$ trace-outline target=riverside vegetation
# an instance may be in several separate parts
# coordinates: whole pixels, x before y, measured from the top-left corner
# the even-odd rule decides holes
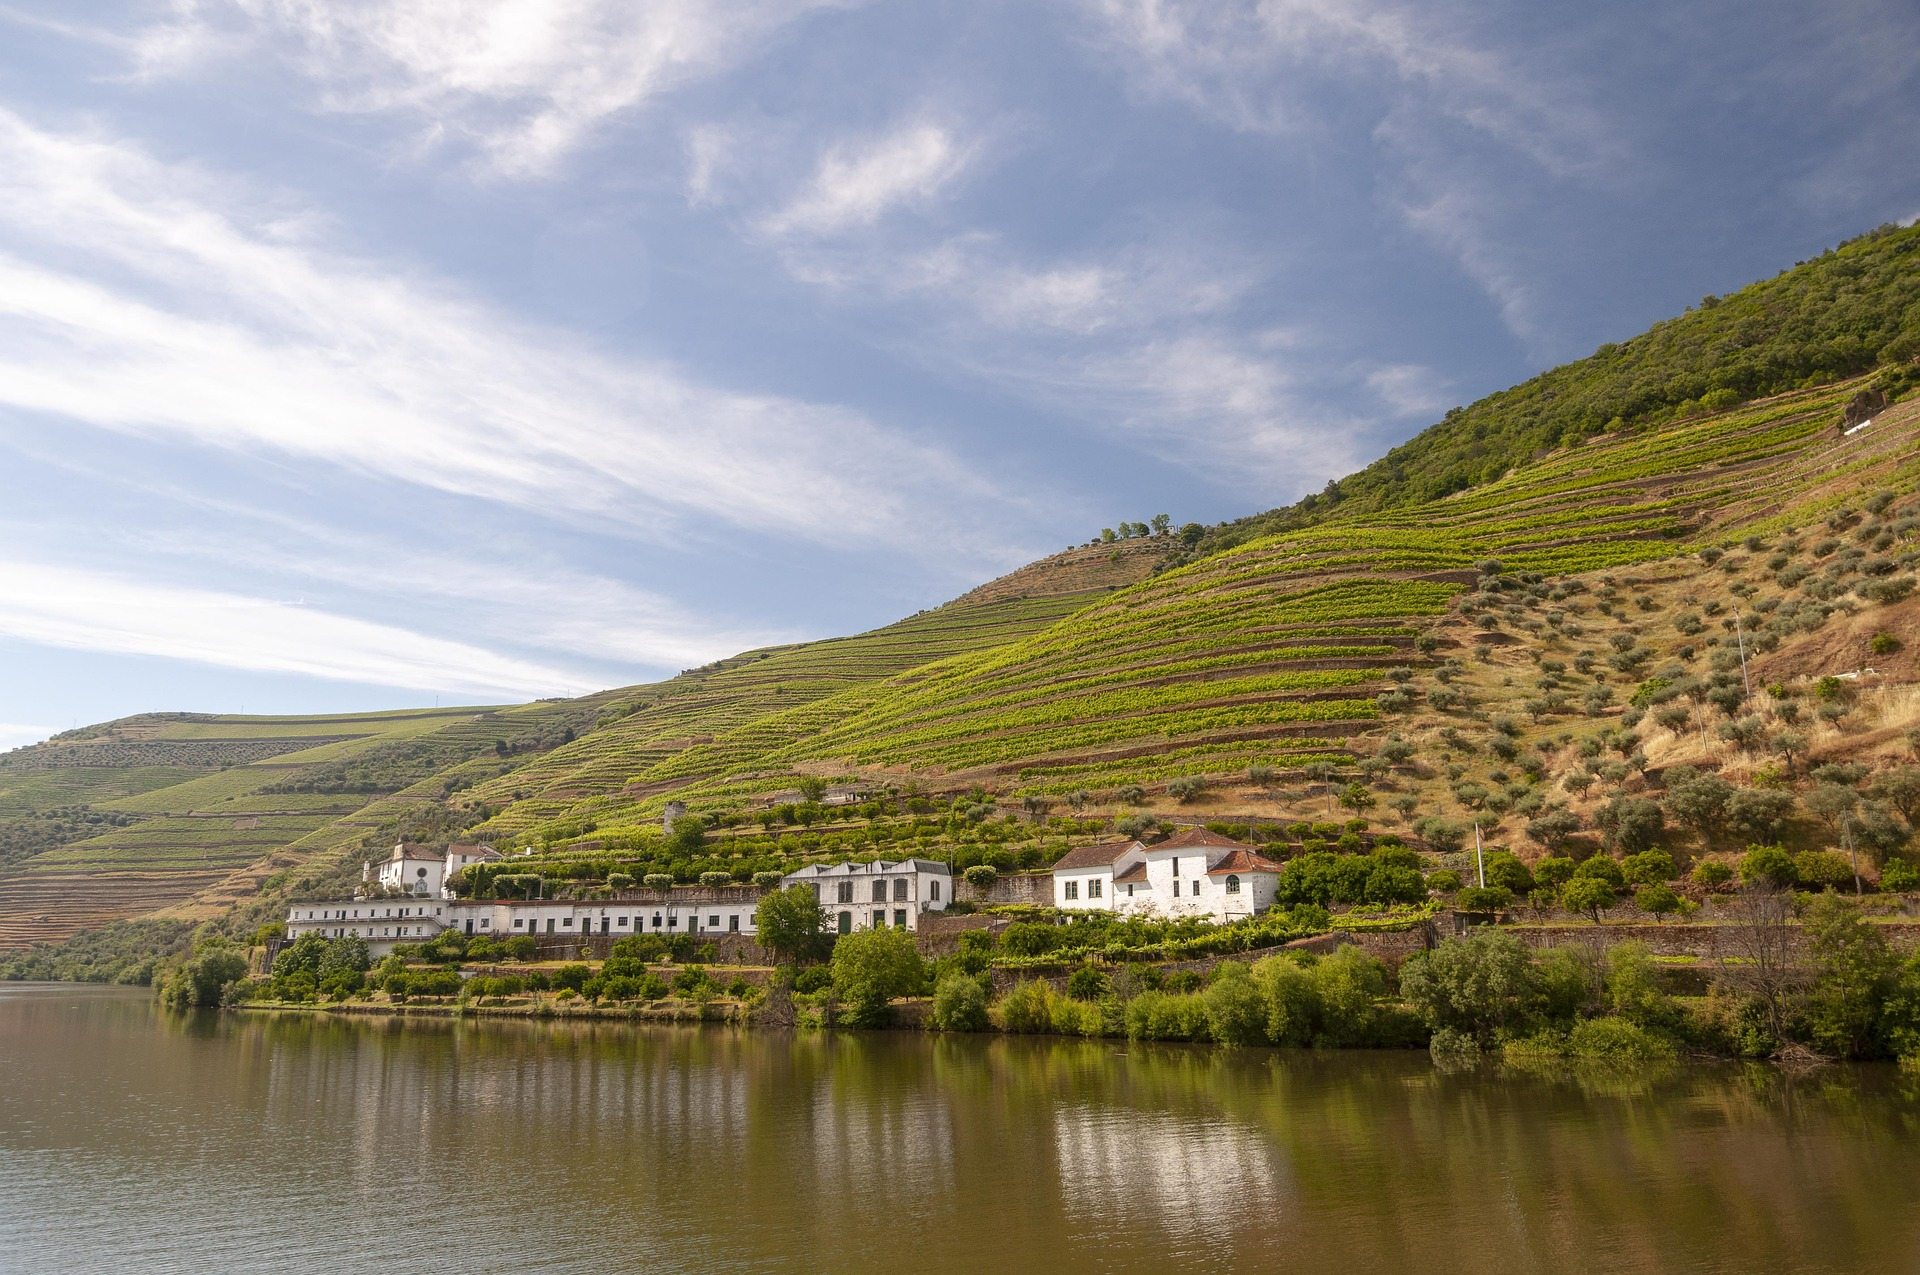
[[[1002,875],[1043,865],[1086,841],[1203,823],[1284,860],[1287,911],[1444,907],[1508,925],[1607,928],[1622,917],[1731,932],[1760,893],[1855,894],[1876,934],[1911,909],[1920,800],[1920,410],[1920,228],[1887,228],[1456,413],[1373,466],[1287,509],[1215,528],[1139,520],[893,626],[843,639],[746,653],[659,684],[525,706],[315,718],[151,716],[84,729],[0,758],[0,943],[8,976],[148,980],[213,943],[241,944],[297,898],[345,889],[370,845],[477,838],[534,852],[456,883],[479,897],[534,890],[594,896],[635,880],[749,883],[815,859],[922,856]],[[1804,989],[1775,996],[1768,1023],[1777,1046],[1837,1051],[1787,1010]],[[1152,963],[1098,953],[1117,983],[1147,978]],[[1003,972],[1043,971],[1045,953],[995,952]],[[1196,989],[1124,986],[1117,994],[1198,995]],[[1782,922],[1801,936],[1813,913],[1801,905]],[[1404,970],[1384,1000],[1407,1009]],[[1718,1039],[1691,1027],[1675,1048]]]

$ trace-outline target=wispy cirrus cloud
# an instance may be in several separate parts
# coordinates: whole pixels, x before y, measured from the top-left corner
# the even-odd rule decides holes
[[[169,586],[86,569],[12,560],[0,561],[0,636],[67,649],[158,657],[246,670],[512,699],[586,690],[598,685],[590,671],[506,656],[477,646],[277,600],[212,589]]]
[[[949,452],[836,405],[713,386],[659,362],[598,354],[576,336],[523,323],[447,286],[327,247],[305,230],[305,209],[231,189],[193,169],[163,163],[119,139],[51,133],[0,109],[0,403],[112,430],[326,464],[345,471],[501,503],[548,516],[590,518],[651,534],[685,516],[846,546],[880,537],[946,554],[942,509],[1014,503]]]
[[[608,123],[684,86],[732,70],[811,12],[846,7],[855,0],[651,0],[643,5],[614,0],[175,0],[171,14],[141,31],[127,43],[136,75],[161,78],[197,71],[210,61],[232,57],[276,59],[294,68],[314,89],[316,106],[328,112],[390,114],[414,122],[414,147],[453,146],[471,150],[493,174],[514,178],[547,176]]]
[[[919,120],[898,125],[880,134],[841,141],[824,150],[810,179],[788,202],[764,216],[758,225],[762,232],[776,237],[837,235],[866,229],[895,209],[927,205],[964,173],[977,154],[975,145],[941,123]]]

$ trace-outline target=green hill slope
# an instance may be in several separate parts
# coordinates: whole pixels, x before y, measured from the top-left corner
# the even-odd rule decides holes
[[[1661,765],[1704,766],[1789,796],[1771,835],[1817,840],[1816,787],[1844,781],[1871,807],[1873,782],[1904,764],[1915,715],[1916,600],[1908,597],[1920,547],[1920,402],[1898,400],[1920,376],[1920,229],[1884,231],[1459,412],[1323,497],[1199,534],[1072,550],[893,626],[847,638],[746,653],[667,681],[559,704],[331,719],[129,719],[0,759],[0,945],[57,938],[117,917],[267,917],[288,893],[338,887],[364,846],[401,833],[478,836],[536,850],[538,871],[593,882],[612,870],[750,874],[814,854],[913,853],[1031,865],[1130,819],[1248,824],[1286,854],[1336,803],[1444,850],[1467,819],[1499,838],[1598,835],[1609,802],[1661,798]],[[701,818],[668,833],[661,821],[676,801]]]

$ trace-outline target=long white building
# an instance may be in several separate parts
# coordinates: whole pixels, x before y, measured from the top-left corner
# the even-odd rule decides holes
[[[402,943],[424,943],[445,930],[503,938],[524,935],[559,940],[639,934],[712,936],[755,933],[754,913],[765,891],[750,886],[698,887],[626,891],[612,899],[483,900],[454,898],[446,885],[453,874],[469,864],[500,858],[489,846],[455,845],[441,855],[402,843],[385,860],[367,863],[362,878],[369,885],[363,897],[294,904],[287,914],[286,939],[313,932],[329,938],[358,934],[377,958]],[[781,885],[809,884],[822,904],[828,931],[844,933],[875,928],[918,929],[923,912],[944,910],[952,900],[952,878],[945,864],[919,859],[900,862],[815,864],[786,875]]]

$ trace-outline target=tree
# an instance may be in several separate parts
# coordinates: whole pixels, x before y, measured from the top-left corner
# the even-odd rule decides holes
[[[1663,882],[1644,885],[1635,892],[1634,900],[1637,907],[1661,920],[1682,908],[1683,900],[1671,887]]]
[[[1687,767],[1675,766],[1667,772],[1666,810],[1676,821],[1691,828],[1701,836],[1710,840],[1719,833],[1725,822],[1728,804],[1735,792],[1734,786],[1717,775],[1696,773]]]
[[[1628,883],[1641,886],[1673,880],[1677,874],[1677,868],[1671,856],[1663,850],[1651,850],[1626,857],[1621,864],[1624,880]]]
[[[317,977],[322,990],[338,995],[358,991],[364,981],[364,975],[371,965],[369,950],[365,940],[357,934],[350,933],[330,941],[318,964]]]
[[[1171,517],[1163,512],[1152,516],[1150,521],[1153,532],[1158,535],[1166,535],[1171,527]]]
[[[330,945],[329,940],[317,932],[310,931],[298,937],[292,944],[280,951],[274,959],[271,972],[275,976],[304,974],[317,982],[321,963]]]
[[[825,915],[811,886],[801,883],[766,894],[755,909],[754,918],[757,941],[782,963],[797,963],[818,959],[825,946]]]
[[[1362,783],[1354,782],[1347,785],[1340,793],[1339,802],[1345,808],[1356,811],[1367,810],[1376,804],[1376,799],[1368,788]]]
[[[246,954],[224,942],[218,942],[196,949],[193,954],[168,970],[158,986],[162,1005],[172,1010],[215,1007],[220,1004],[228,988],[248,974]]]
[[[1807,909],[1803,922],[1814,980],[1807,1002],[1807,1023],[1817,1046],[1851,1058],[1878,1053],[1882,1004],[1892,987],[1900,965],[1881,930],[1863,917],[1856,906],[1831,893],[1817,898]]]
[[[1868,792],[1871,797],[1898,812],[1901,818],[1911,827],[1920,827],[1920,767],[1908,765],[1889,769],[1875,776],[1868,786]]]
[[[818,802],[825,796],[828,786],[826,780],[817,776],[803,776],[798,780],[797,791],[803,801],[810,802]]]
[[[707,826],[705,820],[698,816],[684,815],[674,820],[669,845],[673,850],[683,853],[691,853],[697,850],[704,844]]]
[[[1795,802],[1791,793],[1768,789],[1740,789],[1728,800],[1726,810],[1728,826],[1739,835],[1754,841],[1769,841],[1777,838]]]
[[[1624,853],[1634,853],[1652,848],[1664,830],[1664,815],[1659,806],[1650,800],[1632,797],[1616,797],[1598,811],[1595,820],[1609,846]]]
[[[1533,874],[1524,863],[1511,853],[1501,851],[1488,854],[1485,859],[1486,880],[1489,887],[1504,889],[1516,895],[1526,894],[1536,886]]]
[[[1581,821],[1577,815],[1561,806],[1556,805],[1546,808],[1529,820],[1525,826],[1526,835],[1542,848],[1552,851],[1564,846],[1569,839],[1580,830]]]
[[[1459,890],[1454,906],[1461,912],[1475,914],[1492,914],[1503,910],[1511,905],[1513,897],[1511,890],[1497,886],[1469,887]]]
[[[1431,952],[1415,953],[1402,966],[1400,977],[1401,994],[1432,1028],[1462,1032],[1484,1048],[1492,1044],[1499,1031],[1524,1020],[1537,991],[1537,974],[1525,946],[1509,932],[1485,926],[1464,938],[1448,939]]]
[[[1601,923],[1601,913],[1615,906],[1618,901],[1613,886],[1597,876],[1576,876],[1562,888],[1560,898],[1561,906],[1571,912],[1588,914],[1596,925]]]
[[[857,1027],[883,1027],[891,1018],[891,999],[919,993],[925,982],[924,964],[912,936],[903,929],[877,928],[840,936],[836,942],[831,963],[832,986],[836,997],[845,1008],[848,1021]]]
[[[1860,797],[1852,788],[1840,783],[1823,782],[1816,785],[1804,800],[1805,806],[1833,833],[1837,835],[1842,825],[1858,806]]]

